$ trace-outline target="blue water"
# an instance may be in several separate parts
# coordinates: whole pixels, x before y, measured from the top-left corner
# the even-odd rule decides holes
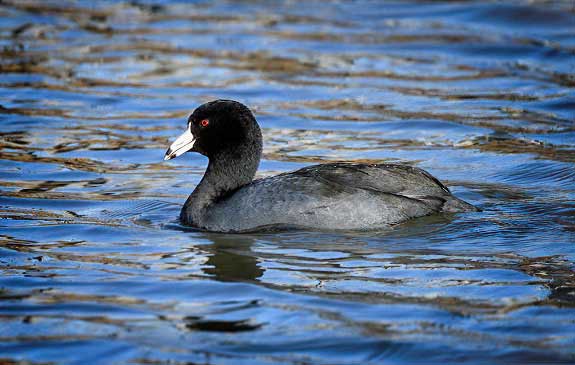
[[[180,2],[176,1],[92,2],[2,1],[0,13],[0,364],[376,364],[455,363],[488,364],[575,363],[575,8],[571,1],[231,2]],[[165,163],[162,156],[172,140],[184,130],[187,116],[201,103],[217,98],[235,99],[251,106],[264,131],[264,156],[257,176],[268,176],[317,163],[333,161],[398,162],[425,168],[446,183],[454,194],[482,208],[483,212],[427,217],[377,232],[298,232],[234,235],[195,232],[178,224],[179,209],[204,172],[206,159],[194,153]]]

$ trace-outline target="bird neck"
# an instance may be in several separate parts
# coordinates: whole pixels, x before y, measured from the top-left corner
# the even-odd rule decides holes
[[[254,146],[240,146],[236,148],[224,150],[214,155],[209,157],[209,163],[202,179],[188,198],[181,212],[180,219],[186,224],[200,227],[205,220],[207,211],[211,206],[239,188],[251,182],[255,175],[259,164],[261,152],[261,144],[254,152]]]

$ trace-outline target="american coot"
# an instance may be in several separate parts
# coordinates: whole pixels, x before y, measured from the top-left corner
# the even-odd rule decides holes
[[[202,179],[185,203],[181,211],[180,219],[183,224],[210,231],[225,232],[242,232],[263,230],[296,228],[328,230],[361,230],[382,228],[414,218],[441,212],[453,212],[476,211],[475,207],[453,196],[446,187],[433,176],[421,169],[397,164],[367,164],[333,163],[310,166],[296,171],[257,180],[253,180],[259,164],[262,150],[262,138],[259,126],[250,110],[239,102],[228,100],[216,100],[202,105],[196,109],[188,119],[187,130],[172,143],[165,155],[165,160],[169,160],[189,151],[197,152],[209,158],[208,167]]]

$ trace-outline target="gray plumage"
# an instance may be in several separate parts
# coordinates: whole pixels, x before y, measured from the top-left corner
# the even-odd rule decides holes
[[[454,212],[477,211],[475,207],[453,196],[445,186],[430,174],[418,168],[394,164],[364,164],[334,163],[310,166],[296,171],[253,181],[260,160],[262,141],[260,129],[255,119],[247,107],[235,101],[219,100],[201,106],[190,116],[191,130],[197,141],[191,150],[208,156],[209,164],[202,180],[185,203],[180,216],[182,223],[202,229],[220,232],[242,232],[275,229],[297,228],[327,230],[362,230],[383,228],[414,218],[441,212]],[[199,120],[209,119],[209,126],[205,128],[199,126]]]

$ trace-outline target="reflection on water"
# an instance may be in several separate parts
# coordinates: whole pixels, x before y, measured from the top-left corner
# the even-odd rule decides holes
[[[0,363],[272,364],[428,363],[569,363],[575,361],[575,187],[575,94],[575,9],[570,1],[324,3],[208,2],[77,2],[4,1],[0,3]],[[230,235],[196,232],[176,223],[180,205],[202,176],[207,160],[195,154],[166,164],[161,159],[170,139],[178,134],[192,108],[212,98],[234,98],[254,108],[264,132],[265,146],[259,176],[267,176],[324,161],[399,162],[423,167],[446,182],[456,195],[484,209],[477,213],[426,217],[381,232],[291,232],[250,235]]]

